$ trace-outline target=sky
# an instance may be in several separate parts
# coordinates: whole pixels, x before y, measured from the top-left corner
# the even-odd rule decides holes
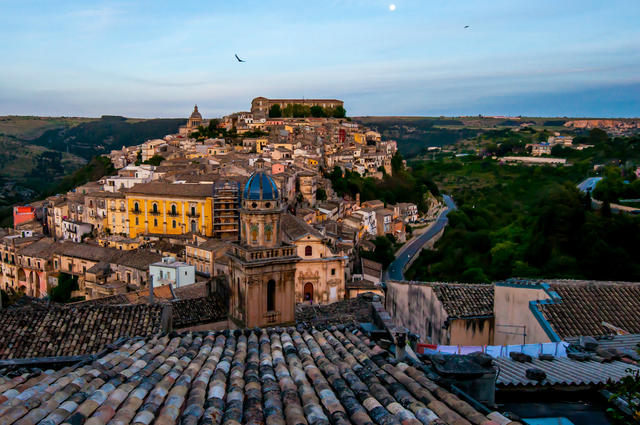
[[[112,114],[133,117],[188,117],[195,103],[206,118],[249,109],[252,98],[259,96],[278,98],[336,98],[344,100],[348,115],[412,115],[416,116],[503,115],[594,117],[640,117],[640,0],[327,0],[123,1],[119,2],[0,0],[0,115],[93,116]],[[236,62],[234,53],[247,62]]]

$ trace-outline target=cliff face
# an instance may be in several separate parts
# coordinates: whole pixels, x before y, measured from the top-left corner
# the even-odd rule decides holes
[[[640,120],[626,120],[604,119],[590,119],[588,120],[575,120],[566,122],[564,126],[569,128],[586,129],[598,128],[607,129],[623,129],[640,128]]]

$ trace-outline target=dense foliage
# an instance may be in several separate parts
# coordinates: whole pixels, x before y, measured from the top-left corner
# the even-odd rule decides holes
[[[560,168],[540,167],[505,166],[488,160],[471,159],[466,162],[454,161],[443,161],[428,163],[433,178],[444,192],[452,194],[460,209],[449,214],[449,225],[434,251],[424,251],[406,274],[407,278],[421,280],[487,282],[512,276],[527,277],[553,277],[622,280],[640,280],[640,268],[636,260],[640,255],[640,217],[608,214],[604,211],[591,211],[590,200],[575,189],[586,170],[577,166]]]
[[[52,301],[60,303],[66,303],[71,301],[72,299],[71,295],[73,291],[79,289],[78,282],[78,277],[76,276],[65,273],[60,273],[57,286],[53,287],[49,290],[49,296]]]
[[[256,130],[245,132],[241,134],[238,133],[236,128],[232,127],[229,131],[224,127],[219,127],[220,121],[216,119],[212,119],[207,126],[199,126],[197,130],[191,134],[191,137],[200,140],[215,138],[230,140],[236,140],[240,138],[251,138],[267,136],[268,133],[260,130]]]
[[[382,264],[385,270],[395,259],[395,252],[398,247],[397,241],[393,235],[387,234],[388,235],[376,237],[373,241],[375,248],[373,251],[360,250],[360,256],[362,257]]]
[[[268,114],[270,118],[276,118],[285,117],[292,118],[313,117],[346,118],[346,110],[341,106],[334,108],[326,107],[326,108],[316,105],[311,107],[306,105],[298,104],[289,104],[283,109],[277,104],[275,104],[270,107]]]
[[[619,167],[608,167],[604,174],[604,178],[596,186],[593,192],[593,197],[598,200],[610,202],[618,202],[622,199],[640,199],[640,179],[636,178],[635,174],[629,172],[627,175],[628,180],[626,182]]]
[[[112,175],[116,171],[110,159],[105,156],[96,156],[88,163],[70,175],[63,178],[61,182],[56,185],[46,193],[43,195],[48,196],[54,194],[67,192],[88,182],[95,181],[106,175]]]
[[[398,202],[411,202],[416,204],[421,212],[427,211],[429,195],[439,196],[439,191],[431,178],[425,163],[420,163],[411,169],[406,169],[403,165],[403,159],[399,152],[392,159],[392,175],[384,174],[381,181],[371,177],[362,177],[358,173],[347,170],[343,172],[339,167],[335,167],[327,176],[331,181],[333,189],[341,196],[347,194],[354,198],[359,192],[361,201],[378,199],[388,204],[394,204]]]

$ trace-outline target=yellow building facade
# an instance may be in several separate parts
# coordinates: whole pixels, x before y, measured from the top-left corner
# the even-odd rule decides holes
[[[213,186],[208,184],[176,184],[155,182],[135,186],[126,192],[127,208],[129,219],[129,236],[133,238],[146,234],[156,234],[175,235],[191,233],[207,236],[212,236],[213,232],[212,223]]]

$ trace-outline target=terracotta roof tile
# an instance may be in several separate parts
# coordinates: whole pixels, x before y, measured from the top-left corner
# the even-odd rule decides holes
[[[146,336],[164,331],[162,324],[163,305],[126,305],[124,306],[90,306],[66,308],[62,307],[9,309],[0,311],[0,359],[69,356],[95,353],[121,337]]]
[[[459,317],[484,316],[493,315],[494,293],[493,285],[479,284],[434,284],[432,289],[442,304],[449,317]]]
[[[561,299],[551,304],[538,304],[538,308],[549,322],[558,335],[562,338],[580,336],[596,336],[616,333],[601,324],[603,322],[619,327],[630,333],[640,333],[640,283],[624,283],[581,281],[548,281],[552,289],[557,292]]]
[[[358,331],[344,328],[330,330],[285,328],[281,329],[186,333],[158,336],[144,340],[131,340],[93,362],[39,374],[21,376],[18,380],[0,380],[0,422],[27,424],[43,423],[100,424],[195,424],[341,425],[354,424],[358,425],[487,424],[495,424],[460,399],[436,385],[421,370],[405,363],[390,362],[389,354]]]

